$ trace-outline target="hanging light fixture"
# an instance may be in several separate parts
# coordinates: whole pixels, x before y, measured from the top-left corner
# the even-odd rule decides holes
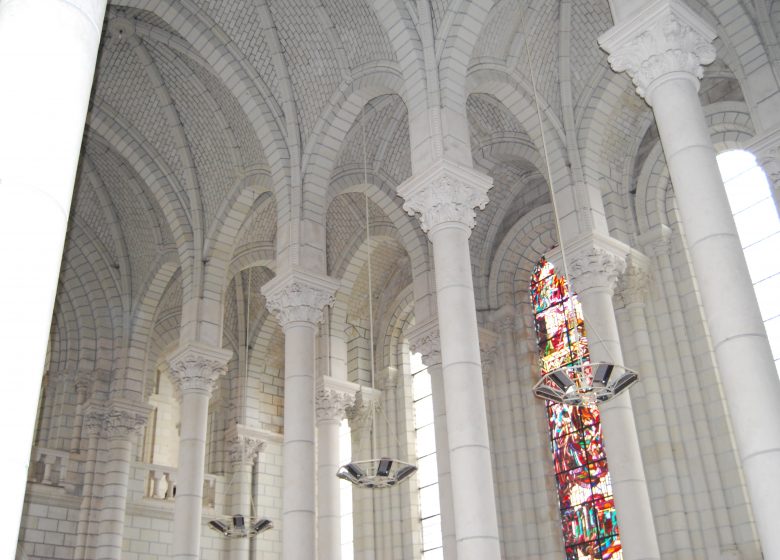
[[[340,467],[337,473],[338,477],[360,487],[372,489],[388,488],[394,486],[408,478],[417,471],[417,466],[397,459],[384,457],[354,461]],[[367,254],[369,341],[369,350],[372,394],[375,386],[375,370],[373,324],[371,246],[369,200],[365,192],[365,227]],[[356,397],[370,408],[371,454],[373,457],[377,449],[375,423],[379,402],[374,398],[364,399],[362,390]],[[368,185],[367,174],[367,161],[364,119],[365,115],[365,104],[361,116],[362,147],[363,157],[364,185]],[[388,431],[393,432],[388,420]]]
[[[536,384],[533,389],[534,395],[539,398],[569,405],[582,406],[587,406],[607,401],[623,392],[638,380],[638,373],[625,367],[603,362],[595,362],[565,366],[554,370],[543,376]]]
[[[237,514],[230,516],[222,516],[209,521],[208,526],[214,530],[229,538],[252,538],[263,532],[273,528],[273,523],[269,519],[263,518],[247,518],[241,514]]]
[[[533,386],[533,393],[537,398],[575,406],[589,406],[608,401],[617,396],[639,380],[638,373],[621,365],[601,362],[574,364],[563,366],[547,373]],[[540,130],[543,152],[547,170],[548,186],[564,272],[564,278],[567,284],[569,277],[566,256],[553,183],[553,175],[545,135],[535,78],[531,64],[531,58],[524,15],[521,13],[524,44],[534,100]],[[590,330],[599,338],[595,329],[591,325]]]
[[[239,513],[214,517],[207,523],[208,527],[228,538],[254,538],[259,534],[273,528],[272,520],[262,517],[256,516],[253,500],[250,493],[250,515]],[[245,425],[246,419],[249,356],[250,344],[250,305],[252,273],[250,268],[248,272],[247,288],[245,295],[246,304],[245,319],[245,336],[244,383],[241,398],[242,402],[241,423],[235,426],[235,434],[239,441],[251,433]],[[225,493],[228,494],[235,477],[234,471]]]

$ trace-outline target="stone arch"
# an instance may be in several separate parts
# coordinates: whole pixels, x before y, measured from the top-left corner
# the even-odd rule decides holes
[[[218,37],[215,31],[219,26],[190,0],[121,0],[121,5],[153,13],[181,35],[201,58],[209,63],[212,71],[232,93],[242,108],[262,145],[275,184],[287,184],[289,155],[284,136],[281,110],[274,111],[264,99],[274,99],[271,91],[256,72],[239,54],[232,44],[225,45],[224,40]]]
[[[494,256],[491,267],[488,285],[488,294],[490,309],[496,309],[508,305],[521,309],[530,309],[527,294],[520,297],[516,290],[518,283],[523,283],[517,278],[530,279],[532,270],[539,258],[558,243],[553,210],[551,204],[544,204],[527,213],[505,236]],[[529,282],[525,279],[523,286]]]
[[[392,94],[402,96],[403,86],[399,72],[393,68],[380,68],[360,75],[335,93],[316,124],[307,147],[302,163],[304,191],[304,217],[318,222],[321,218],[321,209],[327,207],[328,188],[334,169],[334,165],[338,158],[348,134],[366,104],[378,96]]]

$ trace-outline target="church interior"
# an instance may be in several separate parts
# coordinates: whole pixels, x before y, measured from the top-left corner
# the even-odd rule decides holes
[[[780,225],[780,2],[764,0],[157,0],[66,1],[101,21],[88,102],[42,375],[21,519],[14,525],[16,560],[282,559],[287,560],[780,560],[777,506],[780,501]]]

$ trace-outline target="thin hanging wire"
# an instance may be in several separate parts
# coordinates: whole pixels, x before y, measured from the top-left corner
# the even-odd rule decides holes
[[[524,46],[536,112],[540,130],[543,152],[547,171],[549,192],[552,206],[557,235],[561,252],[564,279],[567,285],[570,285],[570,278],[558,210],[548,149],[538,95],[536,81],[531,63],[531,59],[525,15],[525,10],[520,10],[520,16],[524,42]],[[616,363],[610,349],[593,325],[588,325],[587,330],[591,331],[600,342],[610,360]],[[585,321],[585,313],[582,309],[583,321]]]
[[[244,377],[242,401],[241,422],[246,425],[247,419],[246,419],[248,403],[248,390],[249,368],[250,342],[250,321],[252,272],[250,267],[248,271],[247,287],[245,297],[246,304],[245,319],[245,346],[244,369]]]
[[[369,203],[368,194],[364,190],[364,199],[365,227],[367,251],[368,295],[369,327],[369,347],[370,369],[370,381],[372,390],[375,389],[375,369],[373,324],[372,279],[371,245]],[[367,189],[368,181],[367,154],[365,131],[365,126],[366,104],[364,104],[360,121],[361,122],[362,149],[363,161],[364,189]],[[371,446],[371,453],[372,457],[376,453],[377,445],[377,439],[375,419],[376,404],[372,402],[371,407],[371,431],[372,435]]]

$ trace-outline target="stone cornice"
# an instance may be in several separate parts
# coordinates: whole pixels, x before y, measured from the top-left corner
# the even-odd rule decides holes
[[[334,294],[339,287],[339,283],[328,277],[318,275],[298,269],[287,272],[276,277],[264,285],[260,290],[266,299],[267,308],[277,319],[284,330],[288,325],[298,322],[302,322],[316,325],[322,322],[324,306],[332,306],[334,302]]]
[[[716,52],[712,42],[717,35],[711,26],[683,2],[679,0],[656,0],[649,3],[627,20],[617,25],[599,37],[599,44],[609,55],[608,62],[616,72],[626,71],[632,79],[638,94],[652,104],[652,89],[656,80],[673,73],[685,73],[698,80],[703,76],[702,65],[710,64],[715,58]]]
[[[397,193],[405,200],[403,208],[409,215],[419,214],[422,230],[427,233],[444,224],[460,224],[470,229],[474,228],[476,216],[475,208],[483,209],[489,200],[486,193],[493,186],[492,178],[471,168],[462,166],[450,161],[441,159],[425,170],[408,179],[397,188]]]
[[[189,392],[198,392],[211,394],[218,378],[226,373],[228,363],[233,355],[232,351],[190,343],[181,347],[174,352],[168,360],[170,367],[169,374],[178,395],[183,395]]]

